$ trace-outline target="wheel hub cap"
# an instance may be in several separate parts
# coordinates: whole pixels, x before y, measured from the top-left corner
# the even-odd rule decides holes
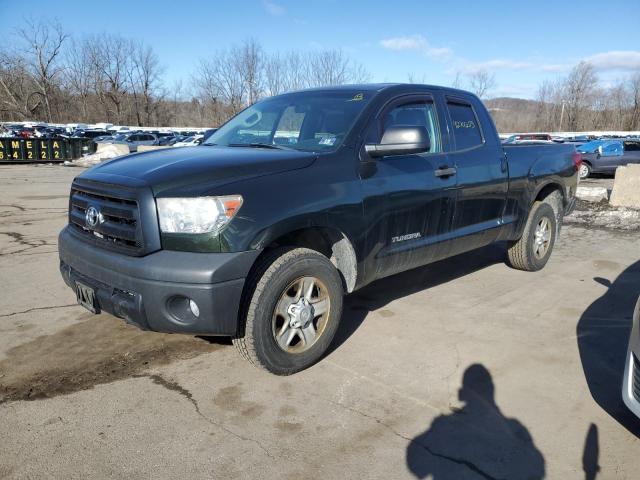
[[[545,255],[548,249],[551,238],[551,225],[548,219],[542,218],[538,224],[535,231],[534,242],[534,252],[537,258],[541,258]]]
[[[288,310],[289,318],[289,324],[291,328],[306,328],[313,319],[314,315],[313,307],[305,298],[301,298],[299,301],[289,306]]]
[[[300,353],[310,348],[322,335],[327,325],[330,312],[331,303],[328,290],[321,280],[312,276],[307,276],[296,279],[285,288],[275,306],[272,319],[272,331],[275,341],[282,350],[289,353]]]

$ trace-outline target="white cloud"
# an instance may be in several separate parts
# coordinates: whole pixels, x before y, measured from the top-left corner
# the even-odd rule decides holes
[[[502,97],[531,98],[534,92],[536,92],[536,86],[531,84],[505,84],[503,85],[498,85],[495,89],[491,91],[491,96],[495,98]]]
[[[550,73],[555,73],[567,70],[571,66],[564,64],[548,64],[531,61],[525,61],[506,59],[492,59],[481,62],[471,62],[463,60],[457,69],[463,73],[470,74],[485,70],[490,72],[495,71],[538,71]]]
[[[445,47],[434,47],[430,45],[426,38],[421,35],[413,35],[411,36],[404,36],[384,39],[379,42],[382,47],[389,50],[401,51],[404,50],[413,50],[418,51],[429,57],[437,59],[445,59],[452,56],[454,52],[450,49]]]
[[[640,51],[611,51],[597,54],[573,61],[568,61],[565,63],[547,63],[537,60],[530,60],[492,59],[480,62],[472,62],[461,59],[457,69],[463,73],[468,74],[483,70],[492,71],[527,71],[549,73],[560,73],[567,72],[581,60],[590,63],[598,70],[602,72],[611,71],[635,71],[640,69]]]
[[[263,0],[263,6],[268,13],[273,16],[281,16],[285,14],[286,13],[286,9],[282,6],[272,1],[268,0]]]
[[[632,71],[640,69],[640,51],[611,51],[593,55],[583,60],[593,65],[598,70],[602,71],[621,70]]]

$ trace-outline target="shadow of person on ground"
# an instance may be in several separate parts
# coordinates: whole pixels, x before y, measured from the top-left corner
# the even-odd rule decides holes
[[[600,471],[599,460],[599,450],[598,429],[595,424],[591,423],[585,441],[582,461],[583,469],[585,473],[585,480],[595,480]]]
[[[606,293],[591,304],[582,315],[578,323],[576,333],[581,362],[588,387],[593,398],[600,407],[630,432],[640,438],[640,422],[624,405],[621,394],[623,377],[634,308],[640,291],[640,260],[628,267],[613,281],[598,277],[593,280],[609,288]]]
[[[466,253],[422,267],[381,279],[346,297],[340,326],[333,341],[328,354],[340,347],[359,327],[365,319],[369,312],[379,309],[399,298],[440,285],[498,263],[502,263],[506,260],[505,245],[498,243],[470,252]]]
[[[464,373],[459,398],[465,404],[463,408],[449,415],[443,415],[435,419],[428,430],[412,440],[407,450],[406,460],[408,468],[416,478],[423,479],[431,476],[434,480],[475,478],[498,479],[526,479],[530,480],[543,478],[545,474],[545,463],[544,458],[535,445],[529,432],[518,420],[505,417],[495,403],[494,394],[494,385],[489,371],[482,364],[475,364],[468,367]]]

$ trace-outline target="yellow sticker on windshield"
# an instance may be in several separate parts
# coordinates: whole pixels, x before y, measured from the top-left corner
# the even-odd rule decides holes
[[[360,101],[364,99],[363,93],[359,93],[355,95],[354,95],[352,99],[348,100],[351,101]]]

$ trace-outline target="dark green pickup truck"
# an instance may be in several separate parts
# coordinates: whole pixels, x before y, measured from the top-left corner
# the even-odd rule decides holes
[[[526,145],[502,146],[488,112],[476,96],[463,91],[423,85],[380,84],[324,88],[281,95],[258,102],[231,119],[199,147],[161,150],[130,155],[96,166],[77,177],[72,184],[69,205],[69,223],[59,236],[60,269],[65,282],[76,291],[78,302],[96,313],[106,311],[144,329],[166,332],[231,336],[244,357],[276,374],[292,374],[316,362],[328,348],[340,323],[343,296],[377,279],[500,241],[507,243],[509,262],[516,268],[533,271],[543,268],[551,253],[564,215],[573,206],[580,158],[572,145]]]

